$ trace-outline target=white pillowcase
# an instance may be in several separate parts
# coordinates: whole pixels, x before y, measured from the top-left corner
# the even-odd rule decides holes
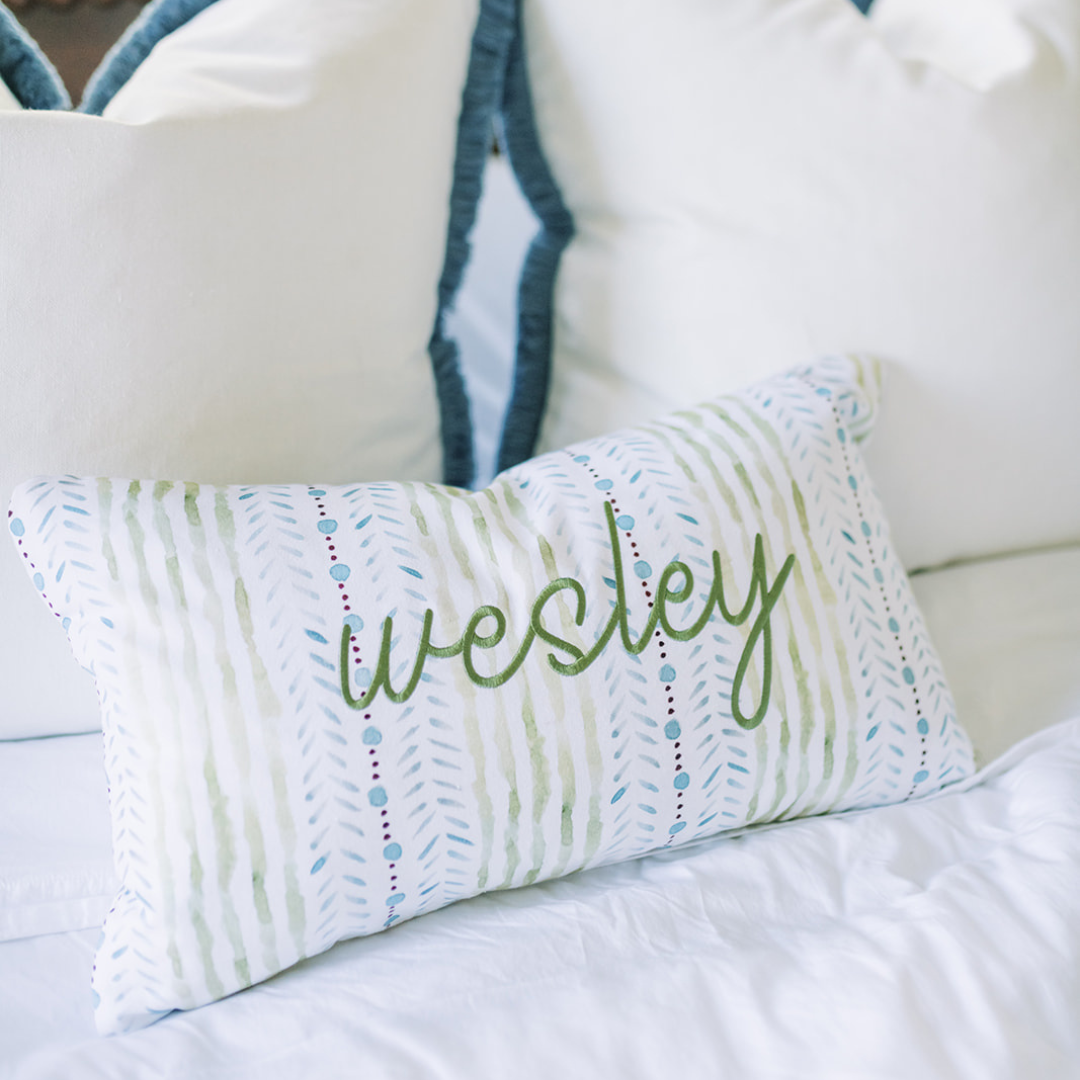
[[[111,904],[118,882],[113,860],[101,733],[87,735],[0,743],[0,941],[66,931],[100,925]]]
[[[1022,72],[1032,62],[1037,45],[1030,31],[1017,16],[1025,5],[1025,0],[952,0],[946,5],[933,0],[876,0],[870,14],[877,32],[896,55],[917,62],[928,63],[982,92],[1005,78]]]
[[[886,0],[881,33],[845,0],[671,0],[661,6],[644,0],[522,0],[525,55],[539,144],[576,227],[555,279],[552,374],[539,448],[544,451],[753,380],[808,353],[860,349],[888,358],[893,375],[885,409],[867,456],[907,567],[1080,539],[1080,113],[1080,6],[1073,0],[1000,0],[975,15],[924,0]],[[511,155],[528,191],[537,164],[523,151],[530,118],[517,101],[506,116]],[[890,53],[885,37],[947,66],[953,74]]]
[[[46,112],[0,113],[0,321],[4,330],[0,371],[0,505],[18,481],[45,471],[190,477],[205,481],[389,478],[443,479],[439,405],[429,351],[444,260],[458,126],[479,0],[219,0],[157,45],[100,117]],[[101,725],[90,680],[77,669],[9,550],[0,553],[0,738],[85,730]]]
[[[0,111],[9,111],[20,110],[21,106],[3,80],[0,78]]]
[[[1021,739],[1080,714],[1080,544],[1069,547],[963,564],[916,575],[910,581],[954,693],[957,713],[973,741],[976,762],[981,766],[992,762]]]

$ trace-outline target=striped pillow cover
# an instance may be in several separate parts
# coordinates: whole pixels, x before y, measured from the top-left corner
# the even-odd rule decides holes
[[[31,576],[96,679],[103,710],[115,853],[123,885],[106,922],[93,980],[100,1030],[116,1033],[225,996],[350,937],[370,933],[484,890],[517,886],[757,823],[898,801],[930,792],[971,772],[971,752],[854,441],[870,429],[878,389],[875,366],[847,358],[829,360],[700,407],[529,461],[477,493],[420,483],[235,487],[75,478],[37,479],[16,490],[8,525]]]

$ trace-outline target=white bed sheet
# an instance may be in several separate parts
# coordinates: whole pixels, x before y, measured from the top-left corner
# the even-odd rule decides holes
[[[528,1078],[658,1076],[1051,1080],[1080,1076],[1080,723],[1078,719],[1034,736],[996,764],[979,785],[926,802],[791,824],[454,906],[370,938],[349,942],[250,991],[125,1036],[105,1039],[94,1036],[88,1003],[69,984],[71,973],[87,959],[91,934],[82,932],[14,943],[0,993],[0,1044],[7,1046],[2,1074],[18,1077],[321,1078],[345,1077]],[[16,987],[44,962],[32,1007]],[[43,1015],[63,1030],[62,1040],[42,1049]]]
[[[953,691],[959,717],[974,742],[977,765],[987,764],[1025,736],[1080,713],[1080,545],[974,562],[912,576],[912,584]]]
[[[232,999],[115,1039],[95,1035],[87,981],[97,930],[75,930],[0,943],[0,1078],[73,1077],[579,1077],[693,1075],[715,1077],[1080,1078],[1080,717],[1032,736],[994,763],[975,786],[924,803],[791,824],[454,906],[374,937],[348,943]],[[1038,727],[1080,712],[1080,547],[949,569],[916,578],[916,587],[977,750],[986,761]],[[99,735],[0,745],[0,898],[9,920],[60,919],[59,908],[13,915],[35,880],[61,903],[69,927],[97,922],[108,900],[87,867],[109,874]]]
[[[101,733],[0,743],[0,941],[101,924],[119,884],[113,865],[107,795],[102,760]]]

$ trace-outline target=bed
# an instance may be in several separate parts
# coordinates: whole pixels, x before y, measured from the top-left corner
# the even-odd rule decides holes
[[[138,1017],[121,1034],[99,1035],[89,971],[95,963],[120,979],[120,967],[106,967],[105,951],[120,955],[131,941],[102,947],[102,926],[133,881],[132,851],[126,841],[118,801],[153,795],[152,788],[122,779],[116,764],[125,726],[113,696],[129,693],[121,681],[109,681],[98,640],[112,641],[101,628],[80,632],[63,566],[55,580],[33,583],[55,610],[39,626],[11,606],[4,638],[18,653],[22,685],[12,675],[0,742],[0,1077],[642,1077],[688,1071],[698,1076],[904,1078],[1080,1077],[1080,532],[1075,517],[1080,512],[1076,427],[1061,431],[1060,417],[1076,411],[1080,370],[1070,315],[1054,316],[1061,297],[1080,282],[1072,243],[1080,220],[1074,188],[1055,208],[1065,214],[1053,220],[1036,205],[1024,220],[1047,239],[1041,278],[1033,260],[1024,265],[1035,285],[1006,274],[1010,296],[1044,291],[1019,311],[987,316],[987,296],[997,295],[980,277],[969,277],[970,308],[959,311],[957,324],[970,323],[972,311],[986,316],[987,333],[947,394],[917,399],[929,386],[933,392],[939,357],[925,369],[905,360],[915,338],[889,337],[891,323],[866,299],[884,285],[860,264],[855,276],[867,275],[866,293],[848,297],[869,312],[854,330],[859,340],[883,326],[884,349],[901,359],[888,379],[867,466],[881,491],[901,556],[892,556],[899,584],[913,596],[949,689],[942,731],[956,720],[973,746],[973,764],[932,791],[874,800],[884,804],[778,820],[745,822],[717,834],[702,825],[690,841],[545,880],[484,891],[379,932],[328,943],[237,992],[216,993],[149,1024]],[[502,64],[497,87],[502,113],[493,124],[499,146],[492,155],[492,108],[481,108],[471,127],[446,109],[426,111],[420,94],[400,89],[400,106],[425,136],[403,143],[378,120],[356,120],[368,146],[389,138],[391,166],[374,182],[362,155],[335,148],[337,173],[369,187],[376,209],[355,231],[337,229],[336,220],[350,204],[348,185],[313,181],[293,154],[275,154],[254,124],[248,136],[255,156],[291,170],[262,206],[257,197],[246,201],[253,177],[244,172],[221,200],[203,192],[189,206],[179,194],[198,170],[220,184],[194,138],[175,151],[134,141],[154,129],[161,112],[189,107],[182,94],[170,96],[168,78],[205,59],[213,33],[241,34],[258,5],[245,0],[218,0],[217,5],[154,3],[127,39],[129,54],[149,26],[165,46],[156,50],[159,65],[108,107],[135,133],[130,142],[82,138],[68,117],[57,117],[56,133],[93,159],[104,175],[100,191],[85,173],[66,186],[64,177],[49,178],[49,194],[75,202],[56,230],[66,238],[91,211],[100,212],[107,185],[131,183],[130,162],[146,161],[127,232],[119,214],[108,220],[120,235],[115,254],[96,232],[74,248],[83,257],[92,249],[105,264],[133,249],[153,264],[167,286],[156,290],[140,279],[115,276],[118,318],[97,316],[102,293],[80,300],[77,266],[65,280],[77,296],[70,327],[46,332],[24,316],[41,278],[29,270],[24,293],[12,284],[24,261],[12,255],[12,236],[17,243],[48,242],[52,211],[38,216],[21,187],[13,189],[24,220],[5,219],[12,357],[43,341],[42,353],[82,347],[78,328],[94,327],[78,392],[94,394],[93,381],[118,378],[99,354],[175,347],[153,336],[176,309],[178,296],[212,314],[207,339],[188,336],[190,328],[169,326],[181,338],[171,355],[182,358],[185,349],[206,349],[209,365],[195,370],[191,380],[137,385],[142,376],[134,365],[121,404],[147,409],[146,430],[101,453],[103,423],[89,408],[86,434],[59,437],[60,449],[25,451],[21,443],[6,450],[18,475],[2,478],[5,486],[38,474],[189,476],[220,485],[250,481],[233,505],[253,507],[272,495],[282,507],[311,492],[319,508],[337,489],[315,488],[309,481],[400,478],[407,489],[468,482],[481,491],[499,471],[511,467],[521,489],[572,485],[564,473],[542,464],[558,459],[562,443],[575,443],[574,463],[591,470],[602,447],[609,458],[636,450],[636,436],[592,438],[675,406],[687,414],[679,380],[688,377],[676,357],[652,370],[633,366],[635,341],[626,340],[606,368],[604,350],[595,346],[597,306],[577,305],[575,298],[603,286],[606,316],[622,311],[637,341],[649,336],[651,318],[646,309],[631,311],[638,287],[631,281],[637,251],[653,258],[668,276],[678,273],[663,247],[651,253],[644,245],[656,221],[624,248],[610,226],[617,213],[634,220],[633,191],[590,185],[606,173],[574,157],[582,146],[620,153],[590,133],[590,124],[604,124],[605,110],[618,107],[585,78],[565,96],[594,30],[606,40],[612,24],[574,25],[576,7],[561,0],[538,0],[523,17],[519,4],[448,4],[444,9],[421,0],[398,6],[411,36],[421,39],[413,51],[397,52],[403,87],[443,81],[467,101],[481,104],[493,67]],[[926,422],[925,402],[958,407],[971,423],[961,434],[978,444],[986,414],[1001,418],[994,338],[1011,372],[1019,361],[1008,356],[1015,324],[1043,314],[1039,332],[1032,331],[1031,374],[1038,391],[1007,388],[1003,397],[1015,406],[1014,427],[997,426],[981,457],[1006,448],[992,464],[994,494],[1003,488],[1016,494],[1010,511],[984,506],[983,475],[964,456],[944,453],[958,434],[939,434]],[[791,290],[814,291],[794,274],[771,290],[761,310],[776,334],[763,343],[755,370],[732,371],[721,393],[792,364],[806,362],[805,348],[847,350],[842,329],[804,313],[786,338],[783,309],[799,306]],[[341,384],[340,341],[395,357],[394,381],[365,368],[364,379],[383,379],[386,425],[357,446],[322,433],[347,428],[349,412],[324,409],[326,396],[307,397],[309,383],[357,401],[371,383]],[[971,87],[991,82],[1031,57],[1001,25],[978,39],[980,46],[956,49],[962,15],[934,40],[933,63],[951,67],[966,124],[971,123]],[[874,64],[847,0],[740,0],[740,11],[767,10],[769,33],[790,31],[797,40],[806,39],[800,18],[835,47],[845,34],[859,36],[852,72],[864,72]],[[177,268],[171,252],[187,250],[188,213],[208,215],[222,242],[206,241],[200,255],[226,277],[247,277],[249,287],[234,294],[238,316],[215,305],[198,259]],[[934,10],[913,0],[883,0],[880,27],[893,26],[895,48],[917,58],[911,85],[933,84],[935,76],[919,65],[933,52],[916,31],[925,30]],[[1018,25],[1031,30],[1036,54],[1080,31],[1080,14],[1072,0],[1008,6]],[[363,83],[330,62],[315,80],[297,72],[306,58],[298,52],[274,76],[284,88],[271,108],[286,113],[313,85],[370,99]],[[19,487],[8,518],[16,546],[43,568],[49,492]],[[781,188],[770,193],[768,222],[732,227],[732,245],[745,264],[747,235],[756,235],[763,253],[775,242],[783,257],[801,267],[794,224],[778,235],[773,227],[788,211]],[[1040,191],[1042,208],[1068,190],[1080,153],[1074,136],[1058,135],[1046,162],[1029,163],[1054,175]],[[39,659],[39,641],[65,636],[48,622],[73,619],[72,646],[84,666],[95,667],[105,708],[104,741],[88,677],[68,657]],[[304,311],[317,310],[325,362],[310,360],[303,380],[288,382],[289,344],[307,333]],[[0,130],[0,167],[18,186],[20,169],[45,160],[33,156],[28,124]],[[312,1],[332,16],[332,61],[350,35],[383,34],[394,18],[381,13],[357,29],[333,0]],[[354,256],[366,237],[403,235],[403,219],[417,238],[405,257],[366,264]],[[234,383],[218,372],[247,331],[245,320],[270,321],[269,332],[258,338],[255,361],[241,365]],[[427,563],[394,547],[410,588],[440,564],[466,567],[456,549],[426,553]],[[679,304],[662,312],[667,333],[674,309],[687,326],[687,342],[701,317],[715,321],[715,306],[684,302],[691,285],[676,282]],[[97,529],[72,478],[59,478],[68,520],[81,528]],[[834,371],[847,370],[841,360],[800,375],[814,396],[829,397]],[[957,346],[929,295],[923,297],[937,324],[915,343],[931,351],[939,338]],[[79,394],[62,399],[55,410],[43,412],[42,430],[64,430]],[[459,661],[433,651],[422,675],[423,653],[416,668],[416,683],[430,689],[441,667]],[[342,683],[327,688],[337,701],[370,684],[345,677],[349,633],[341,638]],[[307,621],[305,645],[336,658],[337,638]],[[533,102],[522,112],[522,24],[532,36],[529,75]],[[746,352],[737,314],[729,318],[731,341],[717,335],[713,346],[732,357]],[[251,394],[252,417],[239,410],[220,417],[213,412],[222,395]],[[180,224],[143,241],[136,234],[167,206]],[[689,260],[697,274],[722,273],[675,234],[679,259]],[[343,279],[352,291],[368,290],[377,298],[365,305],[348,305],[347,294],[322,292]],[[198,160],[179,182],[157,182],[153,169],[167,171],[193,155]],[[244,68],[245,87],[274,95],[257,65]],[[700,486],[678,491],[678,511],[690,521]],[[273,223],[277,246],[252,248],[251,235]],[[104,394],[89,398],[120,431],[123,411],[113,411]],[[307,203],[316,196],[326,207],[326,221],[313,231]],[[341,123],[344,113],[313,114],[306,118],[311,129]],[[1033,417],[1028,407],[1048,384],[1059,394]],[[256,433],[269,426],[289,425],[297,433],[292,442]],[[223,30],[199,14],[233,4],[237,15],[221,17]],[[803,179],[796,206],[801,215],[811,206],[812,179]],[[357,752],[374,755],[382,742],[371,726]],[[453,63],[432,60],[451,38],[460,46]],[[0,48],[0,76],[26,95]],[[209,141],[209,152],[221,155],[239,127]],[[260,385],[260,363],[285,381],[267,390]],[[337,523],[318,529],[319,552],[336,538]],[[426,39],[413,28],[426,17],[444,20]],[[680,215],[700,229],[689,210],[696,196],[681,191]],[[868,236],[876,228],[861,203],[852,212]],[[351,578],[331,569],[335,604]],[[901,266],[888,286],[915,294]],[[915,400],[921,426],[912,431],[902,411]],[[868,150],[856,167],[892,167]],[[193,485],[175,520],[203,497]],[[428,433],[442,423],[441,464]],[[418,206],[449,202],[451,210],[427,216]],[[617,529],[645,544],[625,515]],[[1002,183],[1001,199],[1015,200],[1018,182]],[[400,182],[403,173],[424,175],[427,187]],[[457,238],[469,237],[473,254],[458,257]],[[380,677],[388,695],[403,668]],[[612,553],[618,550],[616,513],[610,511]],[[776,673],[777,694],[799,681]],[[822,185],[831,200],[841,184],[833,175]],[[547,454],[538,465],[525,459],[536,445]],[[863,402],[858,393],[839,396],[844,408]],[[423,381],[428,365],[436,367],[435,391]],[[986,242],[1009,246],[1015,238],[1004,232]],[[849,473],[852,491],[864,484],[859,468]],[[553,61],[558,45],[579,43],[562,54],[562,66]],[[124,306],[123,291],[136,291],[139,305]],[[277,7],[288,40],[288,3]],[[185,444],[195,437],[208,447],[196,454]],[[23,382],[6,384],[8,392],[29,394]],[[563,810],[563,827],[580,812],[574,806]],[[532,580],[524,563],[515,563],[515,576]],[[614,206],[597,212],[597,200],[611,195]],[[764,161],[775,148],[752,142]],[[310,158],[324,144],[300,142]],[[780,391],[759,391],[766,408]],[[879,526],[867,507],[868,538]],[[1077,80],[1064,80],[1074,106]],[[228,800],[245,798],[242,787],[229,789]],[[533,606],[534,633],[545,599]],[[893,446],[909,448],[901,467]],[[294,205],[283,192],[302,187]],[[503,602],[513,630],[513,600]],[[349,309],[335,324],[332,307]],[[651,16],[639,11],[646,37]],[[588,565],[577,573],[591,587]],[[400,201],[385,211],[390,190]],[[62,258],[71,241],[56,241]],[[44,379],[28,385],[41,396]],[[248,438],[255,449],[232,449]],[[26,424],[18,429],[23,443],[29,443]],[[804,241],[821,247],[820,232]],[[342,466],[336,457],[352,454],[352,462]],[[129,519],[139,514],[129,495]],[[728,710],[737,717],[739,692]],[[204,115],[195,108],[189,129]]]
[[[5,896],[36,888],[80,908],[80,929],[6,941],[1,948],[5,1071],[12,1076],[449,1076],[652,1075],[675,1067],[725,1076],[1047,1077],[1076,1075],[1078,951],[1075,904],[1080,848],[1080,719],[1075,657],[1080,641],[1080,550],[1074,548],[925,574],[916,582],[961,701],[985,726],[972,725],[975,742],[991,761],[966,789],[923,804],[803,822],[458,904],[380,936],[349,942],[237,997],[117,1039],[95,1035],[85,975],[114,884],[104,793],[94,782],[101,737],[88,735],[4,745],[4,877]]]

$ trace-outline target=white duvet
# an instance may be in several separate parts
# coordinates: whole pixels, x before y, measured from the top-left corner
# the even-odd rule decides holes
[[[57,934],[6,943],[0,953],[0,1075],[20,1077],[334,1078],[765,1078],[949,1078],[1043,1080],[1080,1076],[1080,717],[1028,738],[975,779],[933,800],[850,815],[801,821],[524,889],[473,899],[370,938],[349,942],[252,990],[191,1013],[177,1013],[144,1031],[105,1040],[94,1035],[85,977],[96,931]]]

